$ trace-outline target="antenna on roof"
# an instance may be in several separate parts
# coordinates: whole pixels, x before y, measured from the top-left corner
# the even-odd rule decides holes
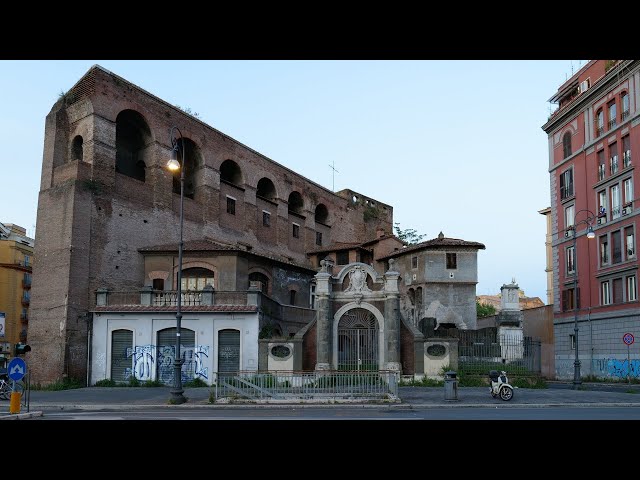
[[[336,192],[335,191],[335,173],[340,173],[335,169],[334,164],[335,166],[335,161],[332,161],[332,164],[329,165],[332,170],[332,191]]]

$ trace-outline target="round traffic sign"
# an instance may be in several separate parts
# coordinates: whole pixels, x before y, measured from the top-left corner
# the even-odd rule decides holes
[[[631,333],[625,333],[623,336],[623,341],[626,345],[630,345],[634,343],[634,335]]]
[[[24,377],[27,372],[26,362],[20,357],[12,358],[8,365],[8,377],[15,381],[20,381]]]

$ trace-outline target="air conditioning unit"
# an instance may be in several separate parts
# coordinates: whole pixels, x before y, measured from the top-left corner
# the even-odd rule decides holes
[[[606,223],[606,217],[604,216],[602,217],[598,217],[597,222],[598,225],[602,225]]]
[[[570,229],[565,231],[565,238],[571,238],[573,235],[573,229]]]

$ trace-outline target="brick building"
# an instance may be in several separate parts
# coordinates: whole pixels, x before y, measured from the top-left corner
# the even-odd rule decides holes
[[[34,265],[30,367],[34,382],[49,383],[64,377],[87,378],[88,383],[117,374],[121,381],[134,372],[144,371],[142,378],[161,377],[159,361],[170,361],[173,330],[171,316],[176,304],[180,192],[179,173],[173,174],[165,167],[172,149],[169,130],[179,127],[180,162],[184,169],[184,253],[182,279],[187,343],[194,371],[257,368],[265,361],[258,351],[258,337],[274,335],[287,340],[307,330],[315,315],[315,288],[319,266],[318,252],[344,262],[341,245],[357,246],[346,260],[370,265],[403,243],[392,235],[393,207],[349,189],[335,193],[305,178],[103,68],[95,65],[53,106],[46,120],[41,185],[38,207],[36,249],[39,260]]]
[[[562,85],[549,101],[559,105],[542,128],[548,134],[552,232],[555,358],[556,377],[566,379],[574,377],[576,345],[578,350],[581,376],[626,378],[627,374],[638,376],[639,359],[637,343],[628,350],[622,339],[626,332],[640,334],[640,314],[637,284],[638,275],[637,234],[638,217],[634,186],[638,181],[632,154],[640,148],[640,62],[633,60],[592,60]],[[574,323],[577,317],[578,335],[576,343]],[[631,364],[626,360],[629,352]]]

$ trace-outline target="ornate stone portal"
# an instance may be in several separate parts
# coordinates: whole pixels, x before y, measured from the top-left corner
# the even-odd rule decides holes
[[[347,265],[335,276],[329,274],[326,263],[321,264],[321,270],[316,276],[317,328],[316,370],[324,370],[346,368],[345,365],[353,365],[357,368],[383,370],[393,370],[400,371],[400,326],[399,293],[398,287],[399,273],[393,270],[393,261],[391,260],[389,270],[382,275],[378,274],[370,265],[358,262]],[[343,315],[346,319],[355,308],[358,312],[369,311],[371,322],[375,322],[376,332],[367,333],[365,329],[345,339],[346,328],[348,321],[341,322]],[[365,351],[374,357],[361,358]],[[343,357],[351,360],[342,362]],[[343,340],[339,345],[339,335]],[[358,360],[355,364],[353,358]],[[342,288],[347,281],[346,287]]]

